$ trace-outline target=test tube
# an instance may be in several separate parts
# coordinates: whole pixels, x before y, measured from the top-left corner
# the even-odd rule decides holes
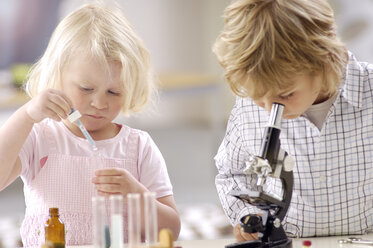
[[[128,208],[128,247],[131,248],[136,248],[140,246],[141,242],[141,225],[140,204],[140,194],[136,193],[129,193],[131,194],[127,194]]]
[[[109,200],[110,198],[111,214],[111,247],[114,248],[123,248],[123,196],[121,195],[110,195]]]
[[[156,200],[156,196],[155,192],[145,192],[144,195],[144,213],[145,235],[145,239],[146,247],[153,247],[157,246],[158,228],[157,215]]]
[[[92,202],[93,224],[93,247],[96,248],[105,248],[106,243],[105,240],[105,231],[106,223],[105,218],[106,214],[105,207],[105,198],[102,196],[93,196],[92,198]]]

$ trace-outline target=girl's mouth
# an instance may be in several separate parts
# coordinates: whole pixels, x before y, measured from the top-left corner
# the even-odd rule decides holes
[[[95,119],[102,119],[105,117],[98,115],[86,115],[89,117]]]

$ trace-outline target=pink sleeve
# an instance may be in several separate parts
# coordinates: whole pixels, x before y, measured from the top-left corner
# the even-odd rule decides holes
[[[157,198],[173,194],[172,190],[172,186],[169,178],[167,168],[163,157],[160,151],[154,142],[151,138],[147,132],[141,132],[139,139],[140,139],[139,146],[139,160],[138,160],[140,171],[140,182],[148,189],[153,192],[156,192]]]
[[[40,142],[41,139],[42,141],[44,136],[43,133],[43,125],[39,124],[35,124],[24,144],[19,154],[19,157],[21,161],[22,167],[21,176],[24,182],[25,183],[29,183],[33,179],[34,179],[36,175],[41,169],[40,162],[40,156],[39,151],[47,148],[43,148],[43,145],[47,146],[46,142]]]

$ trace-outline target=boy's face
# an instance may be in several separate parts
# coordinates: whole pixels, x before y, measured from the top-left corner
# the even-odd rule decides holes
[[[306,111],[311,105],[325,101],[329,96],[323,92],[322,89],[323,78],[321,73],[318,74],[303,74],[294,76],[293,79],[294,87],[290,90],[283,92],[274,96],[268,94],[258,99],[254,99],[254,103],[270,112],[272,103],[276,102],[285,105],[283,116],[284,119],[293,119],[298,117]]]
[[[94,136],[102,137],[113,136],[109,133],[116,127],[111,122],[119,113],[123,104],[124,94],[121,81],[121,72],[122,68],[120,63],[109,61],[106,68],[103,64],[89,56],[78,56],[72,59],[70,63],[64,68],[62,79],[62,88],[72,102],[75,109],[79,110],[82,115],[81,121],[88,131]],[[74,125],[68,125],[73,132]],[[107,70],[109,67],[109,73]]]

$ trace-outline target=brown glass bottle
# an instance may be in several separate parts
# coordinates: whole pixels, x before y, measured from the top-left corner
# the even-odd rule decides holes
[[[59,209],[57,208],[50,208],[49,211],[49,218],[46,223],[45,226],[45,242],[48,243],[52,243],[54,247],[58,248],[63,247],[65,247],[65,230],[63,222],[59,219]]]

